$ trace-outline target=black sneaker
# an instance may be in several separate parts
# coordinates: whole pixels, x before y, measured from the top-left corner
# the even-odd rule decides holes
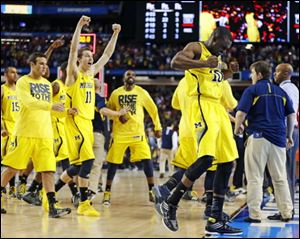
[[[249,217],[248,217],[244,219],[245,222],[254,223],[261,223],[261,220],[259,219],[253,219]]]
[[[78,208],[80,200],[80,195],[81,194],[77,193],[76,194],[72,196],[71,201],[74,207],[77,208]]]
[[[204,213],[204,218],[207,219],[210,217],[211,217],[211,206],[206,206]],[[230,222],[230,217],[227,213],[223,212],[222,213],[222,220],[227,221],[225,222]]]
[[[6,210],[3,208],[1,208],[1,214],[6,214]]]
[[[270,220],[276,220],[286,222],[290,222],[288,221],[292,220],[294,215],[293,214],[292,218],[283,218],[281,214],[279,213],[277,213],[273,215],[266,217]]]
[[[87,193],[87,196],[88,200],[92,201],[96,196],[96,193],[89,189]]]
[[[98,191],[99,193],[104,192],[103,190],[102,183],[99,183],[98,186]]]
[[[220,235],[218,234],[225,235],[240,235],[244,232],[241,229],[235,228],[232,227],[227,224],[229,223],[222,220],[217,221],[216,219],[210,217],[205,228],[205,233],[211,235]]]
[[[165,201],[164,201],[160,204],[161,210],[163,213],[163,217],[162,221],[166,228],[173,232],[177,231],[178,229],[178,225],[176,215],[177,206],[175,206],[171,204],[169,204]]]
[[[49,217],[52,218],[57,218],[67,215],[71,213],[71,209],[69,208],[58,208],[55,206],[51,207],[50,208],[49,213]]]
[[[41,206],[42,204],[42,202],[39,197],[38,193],[32,192],[29,192],[25,193],[22,197],[23,200],[29,204],[37,206]]]
[[[168,188],[164,185],[160,185],[162,186],[154,186],[152,189],[153,193],[155,197],[155,203],[159,203],[159,204],[163,202],[163,201],[167,199],[170,194],[170,192]]]

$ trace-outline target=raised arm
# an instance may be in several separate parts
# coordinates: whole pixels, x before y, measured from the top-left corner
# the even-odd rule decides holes
[[[63,44],[64,46],[64,39],[63,41],[64,36],[63,36],[59,38],[54,41],[49,47],[44,54],[46,55],[47,61],[48,62],[53,52],[53,50],[58,48],[62,46]]]
[[[218,63],[218,58],[215,56],[211,56],[205,61],[201,61],[199,60],[202,52],[201,45],[197,42],[192,42],[187,44],[185,48],[181,51],[178,52],[173,58],[171,62],[171,66],[173,69],[182,70],[187,70],[195,68],[206,68],[208,67],[213,68],[217,67]]]
[[[70,86],[74,83],[77,78],[77,56],[80,38],[80,34],[82,29],[84,25],[89,25],[90,20],[91,21],[90,17],[86,16],[82,16],[77,24],[75,31],[72,38],[69,55],[68,59],[67,74],[66,82],[66,86]]]
[[[104,51],[102,56],[99,59],[93,66],[94,72],[94,74],[97,74],[109,60],[113,54],[115,49],[115,48],[119,33],[121,30],[121,25],[117,24],[112,24],[113,34]]]

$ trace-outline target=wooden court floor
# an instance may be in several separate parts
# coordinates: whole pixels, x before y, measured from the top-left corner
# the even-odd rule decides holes
[[[11,199],[5,200],[3,204],[8,213],[5,215],[1,215],[1,238],[70,238],[74,237],[79,238],[102,238],[100,237],[113,238],[198,238],[204,236],[204,229],[206,222],[203,218],[204,203],[199,202],[182,200],[179,205],[178,214],[179,230],[174,233],[167,230],[163,225],[160,218],[156,213],[152,203],[148,201],[148,189],[143,171],[131,171],[119,170],[116,175],[112,189],[111,206],[107,208],[101,205],[103,193],[99,193],[93,201],[94,206],[100,211],[101,217],[97,218],[76,215],[76,211],[70,202],[70,193],[67,187],[63,188],[58,195],[58,199],[63,206],[67,206],[72,208],[72,213],[62,218],[56,219],[49,219],[46,213],[44,213],[41,207],[32,206],[16,199]],[[241,195],[234,203],[225,203],[225,211],[230,214],[237,210],[241,205],[245,203],[245,196]],[[196,183],[195,188],[200,196],[203,192],[203,175]],[[157,179],[155,183],[163,183],[166,179]],[[103,176],[106,178],[106,171]]]

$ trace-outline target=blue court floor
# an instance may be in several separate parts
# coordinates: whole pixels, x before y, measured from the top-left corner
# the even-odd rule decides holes
[[[295,215],[293,220],[287,223],[279,221],[272,221],[266,218],[267,216],[272,215],[278,212],[276,204],[272,199],[267,202],[265,200],[262,212],[263,210],[263,217],[261,223],[247,223],[242,220],[249,216],[248,209],[246,206],[232,221],[231,226],[239,228],[243,230],[243,234],[239,236],[212,236],[208,238],[299,238],[299,194],[297,192],[295,202]]]

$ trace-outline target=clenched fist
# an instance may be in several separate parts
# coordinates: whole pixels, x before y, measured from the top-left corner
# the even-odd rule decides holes
[[[112,26],[112,30],[117,33],[119,33],[121,30],[121,25],[119,24],[113,24]]]
[[[82,27],[86,25],[88,26],[91,20],[91,18],[87,16],[84,16],[84,15],[80,18],[79,23],[81,27]]]
[[[219,63],[218,57],[214,56],[210,56],[206,61],[207,67],[210,68],[216,68],[218,65],[218,61]]]

